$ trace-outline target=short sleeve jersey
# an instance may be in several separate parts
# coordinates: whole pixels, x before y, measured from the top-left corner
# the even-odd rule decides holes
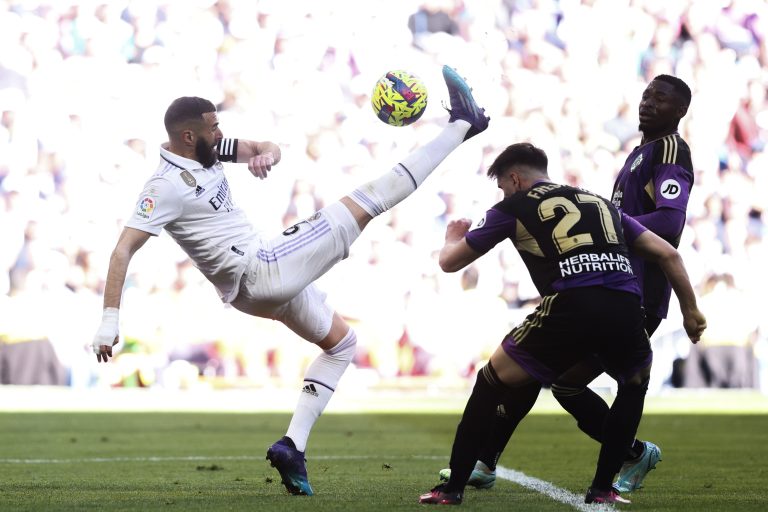
[[[685,141],[677,134],[672,134],[637,147],[630,153],[615,182],[612,197],[613,204],[627,214],[633,217],[650,213],[661,208],[671,208],[685,213],[694,179],[690,149]],[[671,293],[671,286],[659,266],[650,262],[646,262],[639,257],[633,255],[632,262],[641,284],[644,306],[648,312],[660,318],[666,317]],[[672,237],[665,239],[676,248],[679,244],[682,230]]]
[[[161,160],[155,173],[146,183],[133,212],[125,225],[157,236],[163,228],[174,239],[217,290],[223,302],[230,302],[237,295],[240,280],[245,268],[249,246],[258,236],[242,210],[235,205],[221,161],[233,161],[236,154],[236,139],[223,139],[219,145],[219,161],[207,169],[195,161],[181,157],[161,147],[160,152]]]
[[[540,181],[530,189],[516,193],[493,206],[480,223],[466,234],[466,242],[473,249],[483,254],[505,239],[510,239],[516,247],[529,271],[533,282],[542,296],[578,287],[597,286],[641,295],[628,255],[627,240],[632,241],[646,229],[629,217],[621,214],[608,200],[580,188]]]

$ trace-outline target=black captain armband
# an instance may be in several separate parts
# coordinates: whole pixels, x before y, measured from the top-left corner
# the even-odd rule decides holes
[[[230,162],[235,163],[237,154],[238,139],[228,138],[224,138],[218,143],[217,148],[219,161],[224,162]]]

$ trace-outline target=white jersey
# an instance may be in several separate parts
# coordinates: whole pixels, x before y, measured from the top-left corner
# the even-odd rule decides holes
[[[147,181],[133,213],[125,225],[157,236],[163,227],[193,261],[195,265],[215,287],[223,302],[231,302],[237,295],[241,278],[248,261],[248,250],[252,242],[259,237],[242,210],[235,205],[221,161],[206,169],[196,161],[181,157],[161,147],[160,151],[161,161],[155,174]],[[225,138],[220,145],[220,149],[228,144],[230,151],[236,140]]]

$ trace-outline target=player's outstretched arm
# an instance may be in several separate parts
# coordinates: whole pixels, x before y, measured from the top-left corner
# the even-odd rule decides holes
[[[131,259],[137,250],[144,245],[151,235],[143,231],[126,227],[121,234],[111,256],[104,293],[104,307],[102,321],[92,343],[93,350],[97,357],[98,362],[107,362],[112,355],[112,347],[119,342],[119,308],[128,267]]]
[[[642,225],[651,231],[667,240],[673,240],[681,233],[685,223],[685,211],[667,207],[661,207],[649,213],[632,217]]]
[[[633,241],[632,249],[641,256],[658,264],[662,269],[670,282],[679,302],[686,332],[693,343],[697,343],[706,327],[706,320],[703,314],[698,308],[694,291],[692,287],[682,259],[678,251],[666,241],[650,231],[645,231]]]
[[[280,162],[281,158],[281,151],[278,145],[272,142],[267,141],[259,142],[241,139],[238,139],[236,162],[247,163],[249,171],[255,176],[261,179],[265,179],[272,167]]]
[[[465,235],[471,226],[471,221],[467,219],[459,219],[461,220],[450,221],[446,229],[445,243],[439,254],[439,264],[442,270],[449,273],[461,270],[481,256],[481,254],[470,247],[465,240]]]

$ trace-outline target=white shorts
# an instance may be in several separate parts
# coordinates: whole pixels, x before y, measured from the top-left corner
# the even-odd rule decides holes
[[[259,245],[249,248],[250,258],[242,278],[238,295],[231,303],[237,309],[251,315],[279,320],[303,338],[314,343],[320,342],[329,332],[334,310],[325,303],[326,294],[321,291],[312,283],[349,254],[350,245],[357,239],[361,232],[356,220],[346,206],[338,202],[332,204],[286,230],[276,238],[260,241]]]

